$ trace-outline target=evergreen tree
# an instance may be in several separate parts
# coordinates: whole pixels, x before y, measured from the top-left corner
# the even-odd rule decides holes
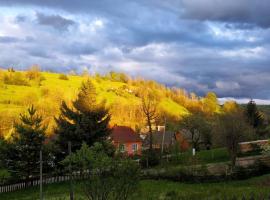
[[[83,142],[90,146],[91,146],[96,142],[101,142],[105,140],[110,133],[108,125],[110,117],[104,103],[97,103],[96,96],[96,91],[94,86],[92,82],[89,80],[82,84],[77,98],[72,104],[72,108],[68,106],[65,102],[62,103],[61,110],[61,115],[56,120],[57,127],[55,131],[57,135],[57,139],[56,143],[60,151],[59,160],[63,159],[67,155],[68,145],[69,140],[72,145],[72,151],[79,150]]]
[[[5,154],[6,150],[6,145],[7,147],[6,142],[2,136],[0,134],[0,169],[4,167]]]
[[[42,120],[43,120],[41,116],[37,114],[37,110],[32,105],[28,110],[26,114],[20,114],[20,122],[15,123],[14,127],[15,131],[12,135],[12,139],[7,150],[7,161],[6,163],[9,170],[22,177],[27,179],[34,175],[38,172],[39,168],[39,153],[42,147],[43,143],[45,139],[45,132],[46,128],[42,124]]]
[[[247,105],[246,110],[246,114],[248,122],[253,128],[257,128],[261,126],[262,124],[263,126],[263,117],[259,111],[258,111],[255,101],[252,100],[251,99]]]

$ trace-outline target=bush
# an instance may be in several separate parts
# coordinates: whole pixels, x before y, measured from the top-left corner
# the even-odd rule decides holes
[[[27,86],[31,85],[29,83],[20,72],[9,72],[9,73],[4,75],[3,80],[4,83],[10,85],[18,85]]]
[[[44,97],[49,96],[50,92],[50,89],[48,88],[43,87],[45,88],[41,88],[41,96]]]
[[[174,191],[170,191],[165,194],[165,200],[172,200],[179,199],[178,193],[177,192],[173,190]]]
[[[29,80],[33,80],[37,79],[41,77],[40,71],[40,67],[37,65],[33,65],[35,66],[30,67],[26,74],[26,76]]]
[[[269,173],[270,171],[270,167],[266,165],[262,162],[261,161],[257,161],[254,165],[244,168],[245,167],[240,167],[238,166],[233,169],[233,174],[232,172],[231,178],[237,180],[245,179],[249,178],[253,176],[258,176]]]
[[[65,74],[60,74],[59,77],[59,79],[64,80],[69,80],[68,76]]]
[[[0,184],[4,184],[10,177],[10,173],[5,169],[0,169]]]
[[[86,175],[90,174],[87,179],[83,181],[82,187],[87,199],[96,200],[102,199],[121,200],[127,200],[136,190],[139,183],[139,178],[140,170],[137,164],[133,161],[129,159],[125,159],[113,158],[108,155],[102,144],[96,142],[90,149],[84,142],[81,149],[74,153],[68,156],[62,163],[65,165],[72,164],[74,171],[78,171],[82,174],[86,173]]]
[[[160,162],[160,153],[159,151],[151,150],[153,151],[147,150],[142,152],[142,156],[140,162],[141,166],[144,167],[150,167],[157,166]]]

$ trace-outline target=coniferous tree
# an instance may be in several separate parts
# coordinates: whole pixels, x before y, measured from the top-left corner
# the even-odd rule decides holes
[[[0,134],[0,169],[4,167],[5,154],[6,150],[6,145],[7,147],[6,142],[2,136]]]
[[[247,105],[246,110],[246,114],[248,122],[253,128],[257,128],[262,125],[263,125],[263,117],[259,111],[258,111],[255,101],[252,100],[251,99]]]
[[[83,83],[81,87],[76,100],[72,102],[72,107],[67,106],[65,102],[62,103],[61,110],[61,115],[56,120],[57,127],[55,131],[57,136],[56,144],[60,151],[59,160],[63,159],[67,155],[68,145],[69,140],[72,145],[72,151],[79,150],[83,142],[90,146],[91,146],[96,142],[104,141],[110,133],[108,125],[110,117],[104,103],[97,103],[96,96],[96,91],[94,85],[89,79]]]
[[[11,142],[8,146],[7,150],[7,156],[6,164],[9,170],[10,170],[19,176],[27,179],[39,172],[39,153],[42,147],[43,143],[45,139],[45,135],[46,127],[42,125],[42,116],[38,115],[36,109],[32,105],[28,110],[26,114],[20,114],[20,122],[14,124],[14,133],[12,134],[12,138]]]

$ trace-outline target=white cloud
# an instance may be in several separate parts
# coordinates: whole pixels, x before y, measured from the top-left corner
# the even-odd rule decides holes
[[[249,58],[258,58],[263,57],[266,51],[264,47],[258,46],[259,47],[249,48],[235,49],[229,50],[225,50],[220,52],[220,56],[221,55],[225,57],[234,57],[239,58],[239,57],[251,59]]]
[[[216,84],[217,89],[222,89],[220,90],[226,91],[237,90],[241,88],[239,84],[240,83],[235,82],[221,81],[217,81]]]
[[[238,98],[230,97],[226,97],[224,98],[218,98],[219,102],[222,104],[223,104],[227,101],[235,101],[239,104],[246,104],[252,99],[246,98]],[[270,105],[270,99],[253,99],[256,103],[258,105]]]

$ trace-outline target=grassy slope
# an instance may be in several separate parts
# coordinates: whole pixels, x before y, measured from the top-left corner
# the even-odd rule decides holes
[[[87,78],[79,76],[68,76],[69,80],[63,80],[59,79],[59,74],[56,73],[42,72],[42,76],[46,79],[40,83],[42,84],[39,86],[35,83],[31,83],[31,87],[27,86],[7,85],[2,83],[0,86],[0,115],[5,116],[5,115],[17,117],[19,113],[24,112],[29,104],[33,102],[44,106],[45,112],[47,108],[47,114],[48,113],[52,113],[49,109],[51,104],[56,104],[56,99],[63,99],[69,101],[75,98],[78,90],[81,84]],[[96,79],[93,81],[96,87],[99,100],[106,100],[108,106],[109,106],[115,103],[119,103],[122,105],[129,105],[131,104],[136,105],[140,104],[140,99],[133,94],[131,94],[122,90],[116,91],[125,85],[130,89],[134,90],[136,87],[122,82],[118,82],[109,80],[100,79],[97,81]],[[160,99],[160,105],[161,110],[166,112],[175,117],[179,117],[188,113],[187,109],[168,98],[163,98],[165,99]],[[49,89],[49,93],[45,97],[44,92]],[[50,110],[55,111],[54,107]],[[120,125],[122,123],[116,123]],[[54,116],[49,116],[52,118]]]
[[[185,199],[210,199],[207,197],[211,197],[211,199],[223,199],[224,195],[228,197],[232,197],[234,195],[240,197],[244,194],[245,196],[253,194],[256,196],[265,195],[269,196],[270,192],[269,187],[270,179],[270,175],[263,176],[241,181],[235,181],[219,183],[207,183],[189,184],[166,181],[158,180],[160,181],[149,180],[141,181],[139,191],[134,195],[133,199],[149,200],[154,199],[164,199],[167,193],[174,191],[178,197],[185,197]],[[56,184],[48,185],[44,187],[45,199],[68,199],[68,183],[62,183],[60,184]],[[39,191],[38,188],[29,189],[5,194],[0,194],[0,199],[3,200],[27,200],[38,199],[39,195]],[[76,199],[85,199],[82,193],[80,185],[76,185],[75,194]],[[176,197],[171,199],[177,199]]]

